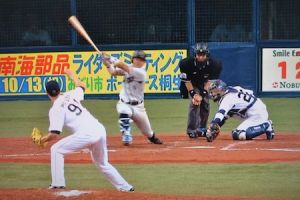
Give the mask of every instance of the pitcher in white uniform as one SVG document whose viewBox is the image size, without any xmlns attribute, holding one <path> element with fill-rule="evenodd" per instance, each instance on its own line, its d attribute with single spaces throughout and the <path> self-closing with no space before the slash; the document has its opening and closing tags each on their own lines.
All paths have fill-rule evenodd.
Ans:
<svg viewBox="0 0 300 200">
<path fill-rule="evenodd" d="M 46 85 L 47 93 L 53 104 L 49 112 L 49 117 L 50 125 L 48 134 L 41 139 L 45 142 L 55 139 L 62 131 L 64 125 L 72 130 L 72 134 L 64 138 L 51 146 L 51 168 L 52 182 L 48 189 L 64 189 L 66 185 L 64 174 L 64 155 L 86 148 L 90 150 L 92 160 L 98 169 L 102 172 L 106 179 L 112 183 L 112 185 L 120 191 L 130 192 L 134 190 L 133 186 L 126 182 L 122 176 L 118 172 L 108 161 L 108 157 L 106 139 L 106 131 L 104 127 L 97 119 L 93 117 L 87 109 L 82 106 L 80 102 L 84 99 L 85 84 L 75 77 L 71 70 L 67 70 L 66 74 L 72 79 L 74 80 L 76 87 L 74 90 L 61 94 L 59 84 L 55 81 L 49 81 Z"/>
<path fill-rule="evenodd" d="M 209 93 L 212 99 L 219 104 L 219 108 L 212 121 L 209 127 L 215 127 L 214 125 L 221 127 L 225 122 L 225 121 L 231 117 L 237 118 L 241 120 L 242 122 L 237 128 L 232 131 L 232 138 L 235 140 L 250 140 L 256 137 L 265 133 L 268 140 L 273 140 L 275 135 L 272 122 L 269 118 L 268 113 L 266 106 L 259 98 L 255 97 L 252 90 L 248 90 L 243 88 L 239 86 L 232 87 L 227 85 L 221 80 L 210 80 L 207 85 Z M 206 135 L 207 138 L 210 142 L 215 139 L 218 134 L 212 135 L 210 134 L 214 131 L 209 130 Z"/>
<path fill-rule="evenodd" d="M 136 122 L 135 123 L 142 133 L 142 134 L 146 136 L 151 143 L 156 144 L 162 144 L 162 141 L 157 138 L 154 132 L 151 127 L 149 119 L 144 106 L 144 89 L 146 78 L 146 55 L 144 51 L 138 50 L 133 53 L 132 58 L 132 64 L 128 65 L 124 63 L 113 57 L 103 54 L 102 57 L 103 62 L 106 66 L 108 71 L 111 75 L 115 75 L 124 76 L 123 87 L 119 95 L 119 101 L 117 105 L 117 111 L 119 115 L 119 119 L 120 131 L 122 135 L 122 141 L 124 145 L 129 145 L 132 143 L 133 139 L 131 132 L 131 121 Z"/>
</svg>

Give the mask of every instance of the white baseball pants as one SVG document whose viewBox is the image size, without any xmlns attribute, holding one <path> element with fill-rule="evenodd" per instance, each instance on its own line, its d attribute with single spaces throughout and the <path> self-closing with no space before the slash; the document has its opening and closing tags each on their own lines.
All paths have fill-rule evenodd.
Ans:
<svg viewBox="0 0 300 200">
<path fill-rule="evenodd" d="M 132 186 L 125 181 L 125 180 L 113 166 L 108 162 L 108 158 L 106 138 L 106 130 L 100 123 L 97 128 L 97 133 L 76 133 L 62 139 L 56 143 L 51 147 L 51 164 L 52 186 L 65 186 L 64 167 L 64 155 L 86 148 L 90 150 L 92 160 L 96 166 L 104 175 L 108 181 L 110 181 L 113 186 L 119 190 L 123 190 L 128 191 Z"/>
</svg>

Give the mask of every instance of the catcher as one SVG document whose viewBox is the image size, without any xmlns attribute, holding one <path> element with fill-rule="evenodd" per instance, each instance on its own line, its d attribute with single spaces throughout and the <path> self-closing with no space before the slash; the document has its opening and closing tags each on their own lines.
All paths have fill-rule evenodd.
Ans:
<svg viewBox="0 0 300 200">
<path fill-rule="evenodd" d="M 232 131 L 232 138 L 235 140 L 250 140 L 264 133 L 265 133 L 268 140 L 274 139 L 274 131 L 272 121 L 268 119 L 268 113 L 265 104 L 258 98 L 253 95 L 253 91 L 245 89 L 239 86 L 231 87 L 226 85 L 223 81 L 219 80 L 210 80 L 208 83 L 208 88 L 209 94 L 213 101 L 218 102 L 219 106 L 219 110 L 215 115 L 210 125 L 206 134 L 206 138 L 208 142 L 212 142 L 218 135 L 220 131 L 220 128 L 225 122 L 228 118 L 233 117 L 237 118 L 242 120 L 242 122 L 237 128 Z"/>
<path fill-rule="evenodd" d="M 64 155 L 86 148 L 90 150 L 92 159 L 95 165 L 112 184 L 115 187 L 120 191 L 129 192 L 135 191 L 134 190 L 133 186 L 127 183 L 124 179 L 112 165 L 108 161 L 106 138 L 106 131 L 103 125 L 95 118 L 91 115 L 87 109 L 82 106 L 80 102 L 84 99 L 85 84 L 76 77 L 74 76 L 72 71 L 68 70 L 66 72 L 70 79 L 74 80 L 76 87 L 77 88 L 61 95 L 59 84 L 55 81 L 49 81 L 46 85 L 47 94 L 53 104 L 49 112 L 49 122 L 50 120 L 49 133 L 43 137 L 37 129 L 33 129 L 32 138 L 35 143 L 40 146 L 45 146 L 47 142 L 57 138 L 62 131 L 63 126 L 65 125 L 70 128 L 73 134 L 62 139 L 56 143 L 51 148 L 51 168 L 52 182 L 48 189 L 65 189 L 64 164 Z"/>
</svg>

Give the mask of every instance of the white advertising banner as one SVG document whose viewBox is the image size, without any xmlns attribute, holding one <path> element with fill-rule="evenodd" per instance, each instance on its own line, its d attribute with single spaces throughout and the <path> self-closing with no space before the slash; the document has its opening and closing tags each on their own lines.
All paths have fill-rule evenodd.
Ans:
<svg viewBox="0 0 300 200">
<path fill-rule="evenodd" d="M 262 92 L 286 92 L 295 91 L 300 92 L 300 48 L 263 48 L 262 51 Z"/>
</svg>

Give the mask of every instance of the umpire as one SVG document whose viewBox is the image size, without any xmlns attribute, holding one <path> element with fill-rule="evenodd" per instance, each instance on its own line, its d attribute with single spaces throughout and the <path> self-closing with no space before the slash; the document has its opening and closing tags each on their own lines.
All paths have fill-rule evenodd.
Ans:
<svg viewBox="0 0 300 200">
<path fill-rule="evenodd" d="M 206 132 L 206 128 L 209 114 L 209 102 L 208 93 L 205 89 L 205 85 L 208 80 L 218 79 L 222 69 L 222 63 L 210 57 L 210 53 L 208 48 L 207 43 L 197 43 L 194 49 L 195 56 L 186 58 L 182 60 L 179 64 L 181 75 L 180 73 L 181 83 L 186 83 L 181 85 L 180 90 L 182 96 L 184 96 L 184 90 L 189 93 L 190 98 L 187 127 L 187 133 L 190 138 L 205 137 Z"/>
</svg>

